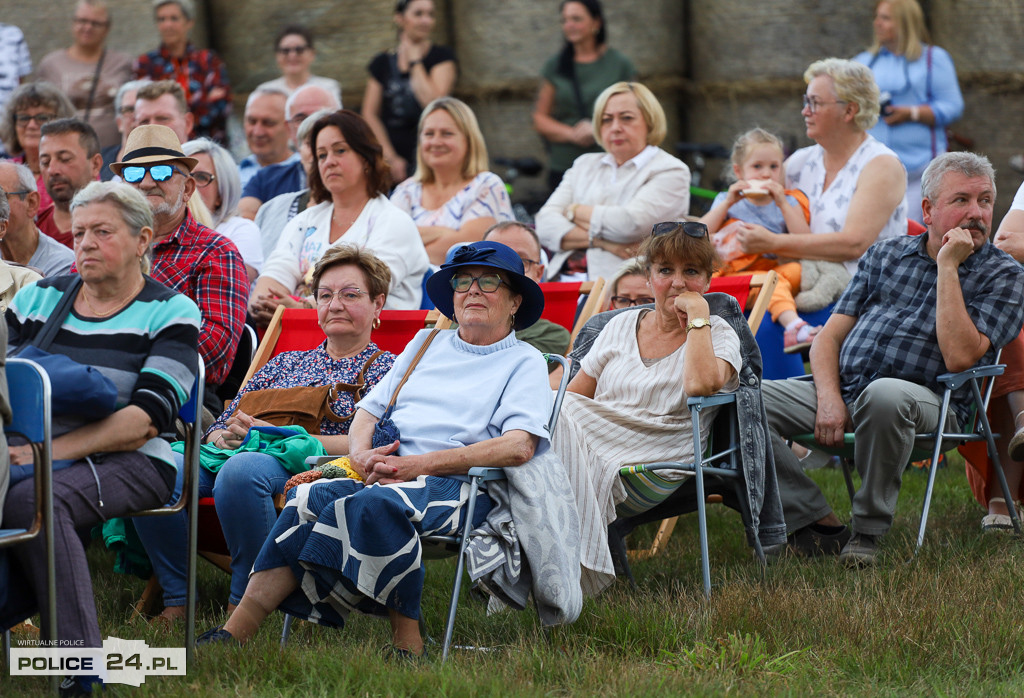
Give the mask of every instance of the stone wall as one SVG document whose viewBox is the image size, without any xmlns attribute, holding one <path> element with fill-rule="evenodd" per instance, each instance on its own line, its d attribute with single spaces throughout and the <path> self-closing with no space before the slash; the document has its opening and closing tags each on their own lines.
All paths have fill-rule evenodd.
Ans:
<svg viewBox="0 0 1024 698">
<path fill-rule="evenodd" d="M 712 0 L 643 0 L 628 2 L 605 1 L 610 43 L 633 59 L 643 79 L 663 101 L 671 126 L 665 146 L 670 151 L 677 140 L 731 142 L 736 134 L 756 124 L 779 133 L 793 148 L 807 144 L 799 112 L 803 69 L 815 59 L 830 55 L 851 56 L 869 43 L 874 0 L 758 0 Z M 437 0 L 437 41 L 454 47 L 460 60 L 460 78 L 455 92 L 472 105 L 477 112 L 492 155 L 532 155 L 543 159 L 543 147 L 530 122 L 540 66 L 561 44 L 557 3 L 531 0 Z M 284 23 L 302 22 L 314 29 L 318 54 L 315 72 L 341 80 L 345 106 L 358 109 L 366 82 L 366 64 L 374 54 L 393 45 L 395 32 L 391 17 L 395 0 L 246 0 L 197 0 L 199 15 L 194 37 L 197 44 L 214 46 L 226 60 L 236 93 L 236 112 L 240 114 L 248 90 L 277 74 L 272 48 L 273 35 Z M 1009 155 L 1024 150 L 1024 135 L 1019 128 L 1024 80 L 1024 0 L 923 0 L 935 41 L 953 54 L 967 105 L 963 119 L 953 129 L 972 140 L 974 149 L 989 155 L 999 171 L 999 215 L 1005 210 L 1022 178 L 1007 167 Z M 34 62 L 68 43 L 74 0 L 7 2 L 3 20 L 21 27 L 27 35 Z M 155 47 L 158 41 L 149 0 L 108 0 L 114 19 L 109 46 L 134 55 Z M 517 193 L 538 190 L 541 180 L 517 182 Z"/>
</svg>

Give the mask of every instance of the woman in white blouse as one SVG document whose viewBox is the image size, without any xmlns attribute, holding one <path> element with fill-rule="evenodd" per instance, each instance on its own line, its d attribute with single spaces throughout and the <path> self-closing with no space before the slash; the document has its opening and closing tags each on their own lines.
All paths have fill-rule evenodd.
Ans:
<svg viewBox="0 0 1024 698">
<path fill-rule="evenodd" d="M 446 253 L 454 244 L 481 241 L 485 231 L 495 223 L 514 218 L 508 193 L 501 179 L 489 170 L 486 147 L 474 113 L 464 102 L 452 97 L 441 97 L 428 104 L 420 119 L 418 132 L 417 165 L 415 174 L 397 187 L 391 197 L 391 202 L 411 215 L 418 227 L 431 263 L 439 266 L 444 260 Z"/>
<path fill-rule="evenodd" d="M 300 213 L 288 222 L 256 282 L 249 304 L 249 312 L 258 322 L 267 323 L 279 304 L 289 307 L 312 307 L 307 286 L 313 267 L 327 249 L 342 242 L 370 250 L 389 265 L 392 276 L 386 307 L 396 309 L 419 309 L 422 295 L 422 278 L 428 266 L 428 259 L 416 226 L 408 215 L 389 202 L 386 196 L 390 177 L 379 143 L 365 120 L 351 110 L 340 110 L 319 118 L 309 133 L 309 144 L 314 156 L 314 165 L 308 174 L 312 198 L 322 202 Z"/>
<path fill-rule="evenodd" d="M 593 122 L 596 140 L 606 153 L 589 153 L 578 158 L 536 217 L 537 233 L 546 248 L 559 251 L 548 267 L 550 276 L 555 276 L 568 256 L 575 250 L 585 250 L 589 278 L 610 278 L 624 259 L 634 256 L 638 244 L 648 235 L 655 222 L 681 219 L 688 213 L 690 172 L 684 163 L 657 147 L 666 136 L 666 119 L 662 107 L 648 88 L 637 82 L 618 82 L 602 92 L 595 103 Z"/>
</svg>

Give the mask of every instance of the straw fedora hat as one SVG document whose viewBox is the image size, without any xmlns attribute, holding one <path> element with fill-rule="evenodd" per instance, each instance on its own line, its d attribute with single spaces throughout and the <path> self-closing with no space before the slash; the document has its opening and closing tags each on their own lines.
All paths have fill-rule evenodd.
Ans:
<svg viewBox="0 0 1024 698">
<path fill-rule="evenodd" d="M 184 154 L 179 139 L 172 129 L 165 126 L 152 124 L 135 127 L 129 134 L 125 147 L 125 152 L 121 161 L 111 163 L 109 167 L 116 175 L 121 176 L 122 169 L 126 166 L 141 165 L 173 161 L 181 162 L 190 173 L 197 164 L 197 160 Z"/>
</svg>

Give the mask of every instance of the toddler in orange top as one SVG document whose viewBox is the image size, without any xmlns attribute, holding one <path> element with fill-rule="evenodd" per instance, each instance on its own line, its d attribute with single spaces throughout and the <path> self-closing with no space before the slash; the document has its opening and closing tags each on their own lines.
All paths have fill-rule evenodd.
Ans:
<svg viewBox="0 0 1024 698">
<path fill-rule="evenodd" d="M 708 226 L 714 243 L 725 263 L 715 276 L 730 276 L 774 269 L 780 278 L 767 308 L 771 317 L 785 328 L 784 351 L 792 353 L 808 346 L 821 327 L 812 327 L 798 315 L 793 291 L 800 289 L 801 267 L 799 262 L 781 262 L 773 255 L 748 254 L 741 251 L 735 239 L 735 230 L 744 223 L 756 223 L 777 234 L 809 234 L 809 203 L 805 194 L 798 190 L 784 190 L 783 146 L 778 137 L 759 127 L 742 134 L 734 145 L 731 156 L 732 167 L 736 180 L 727 191 L 718 194 L 710 211 L 700 220 Z"/>
</svg>

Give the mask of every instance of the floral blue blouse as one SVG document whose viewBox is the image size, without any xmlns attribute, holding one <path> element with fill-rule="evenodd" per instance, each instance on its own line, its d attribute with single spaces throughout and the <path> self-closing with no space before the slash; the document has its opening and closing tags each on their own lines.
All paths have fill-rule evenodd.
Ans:
<svg viewBox="0 0 1024 698">
<path fill-rule="evenodd" d="M 234 413 L 243 394 L 256 390 L 328 385 L 340 382 L 355 383 L 368 359 L 380 350 L 372 340 L 365 349 L 356 356 L 339 360 L 330 356 L 325 348 L 326 342 L 312 350 L 285 352 L 270 359 L 250 380 L 206 433 L 225 428 L 228 418 Z M 391 352 L 385 352 L 379 355 L 366 371 L 362 395 L 367 394 L 392 367 L 395 357 Z M 352 414 L 356 401 L 352 392 L 339 391 L 338 396 L 331 404 L 332 410 L 338 415 Z M 338 423 L 326 419 L 321 422 L 321 435 L 347 435 L 352 419 Z"/>
</svg>

